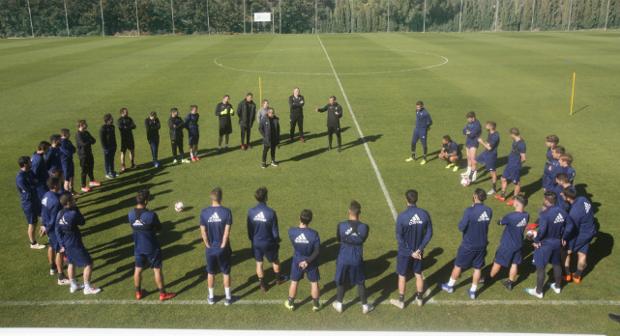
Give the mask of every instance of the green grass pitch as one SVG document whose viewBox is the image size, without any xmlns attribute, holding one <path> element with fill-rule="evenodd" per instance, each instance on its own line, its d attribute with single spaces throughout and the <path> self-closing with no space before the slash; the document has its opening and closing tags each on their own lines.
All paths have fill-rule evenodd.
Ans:
<svg viewBox="0 0 620 336">
<path fill-rule="evenodd" d="M 532 331 L 617 333 L 619 328 L 607 320 L 608 311 L 620 312 L 617 280 L 620 276 L 615 238 L 620 232 L 617 225 L 617 161 L 620 91 L 620 32 L 582 33 L 370 34 L 321 36 L 398 212 L 405 207 L 403 192 L 410 187 L 420 190 L 419 206 L 430 210 L 436 231 L 428 249 L 425 274 L 430 289 L 447 280 L 460 239 L 456 225 L 464 208 L 470 205 L 472 188 L 460 187 L 458 173 L 448 172 L 437 159 L 424 166 L 403 161 L 408 156 L 416 99 L 424 100 L 435 121 L 429 136 L 431 152 L 439 147 L 441 136 L 448 133 L 461 142 L 466 111 L 475 110 L 482 121 L 496 120 L 502 138 L 500 158 L 509 153 L 509 127 L 519 127 L 528 145 L 523 184 L 530 197 L 529 212 L 535 214 L 543 198 L 537 183 L 544 163 L 544 135 L 555 133 L 575 158 L 578 185 L 592 197 L 601 231 L 592 248 L 591 265 L 582 285 L 569 284 L 559 297 L 549 292 L 542 302 L 527 296 L 522 289 L 535 283 L 531 266 L 522 267 L 522 281 L 509 293 L 498 283 L 483 290 L 475 305 L 467 305 L 466 291 L 471 273 L 466 271 L 455 294 L 435 293 L 431 304 L 399 310 L 386 304 L 365 317 L 357 304 L 337 316 L 330 306 L 315 314 L 308 303 L 289 313 L 281 304 L 287 296 L 287 285 L 275 287 L 265 294 L 256 289 L 254 267 L 244 222 L 256 188 L 264 185 L 270 189 L 270 205 L 278 211 L 282 233 L 295 224 L 301 208 L 312 208 L 316 216 L 312 225 L 322 235 L 321 269 L 324 300 L 334 297 L 335 225 L 346 216 L 348 202 L 355 198 L 363 204 L 362 220 L 370 224 L 371 233 L 364 249 L 371 303 L 396 297 L 394 220 L 317 35 L 214 36 L 0 40 L 1 171 L 3 231 L 0 258 L 0 326 L 236 328 Z M 95 298 L 70 294 L 47 274 L 45 251 L 31 251 L 26 243 L 25 224 L 14 185 L 18 156 L 32 154 L 37 143 L 66 126 L 75 133 L 76 119 L 85 118 L 96 136 L 104 113 L 118 114 L 119 107 L 127 106 L 136 123 L 137 163 L 149 163 L 149 154 L 142 120 L 154 109 L 165 120 L 170 107 L 178 106 L 184 116 L 190 104 L 198 104 L 201 112 L 201 148 L 207 156 L 195 164 L 133 171 L 78 199 L 88 224 L 82 229 L 95 263 L 93 282 L 105 290 Z M 288 114 L 287 99 L 293 87 L 299 86 L 306 98 L 305 123 L 309 141 L 283 146 L 278 153 L 281 167 L 260 170 L 260 146 L 248 151 L 236 150 L 240 131 L 235 127 L 231 139 L 235 150 L 216 156 L 217 128 L 213 110 L 223 93 L 231 94 L 234 106 L 248 90 L 258 95 L 258 75 L 264 80 L 264 97 L 271 100 L 287 134 Z M 165 223 L 161 236 L 167 288 L 181 294 L 169 304 L 159 304 L 153 294 L 144 299 L 154 305 L 121 304 L 133 300 L 131 230 L 125 219 L 136 191 L 148 186 L 155 197 L 150 205 Z M 217 186 L 224 188 L 224 204 L 232 208 L 233 294 L 248 304 L 224 305 L 173 304 L 178 301 L 207 299 L 203 247 L 199 237 L 198 216 L 208 200 L 208 191 Z M 334 94 L 345 109 L 342 153 L 326 152 L 325 115 L 312 111 Z M 576 115 L 568 117 L 570 75 L 577 71 Z M 36 305 L 59 300 L 106 300 L 104 305 Z M 502 230 L 492 225 L 487 263 L 491 261 Z M 166 129 L 161 132 L 160 156 L 169 160 L 171 152 Z M 103 178 L 103 157 L 99 145 L 95 145 L 96 178 Z M 497 219 L 510 210 L 507 206 L 489 199 Z M 283 262 L 290 262 L 291 245 L 285 240 L 280 251 Z M 155 290 L 151 271 L 145 271 L 143 288 Z M 299 299 L 304 300 L 310 294 L 307 282 L 301 282 Z M 180 199 L 187 205 L 184 212 L 176 213 L 172 204 Z M 224 294 L 219 276 L 215 293 Z M 356 293 L 351 289 L 345 299 L 350 301 Z M 409 282 L 408 296 L 413 295 L 413 282 Z M 487 175 L 479 184 L 488 188 Z M 251 139 L 259 141 L 256 128 Z"/>
</svg>

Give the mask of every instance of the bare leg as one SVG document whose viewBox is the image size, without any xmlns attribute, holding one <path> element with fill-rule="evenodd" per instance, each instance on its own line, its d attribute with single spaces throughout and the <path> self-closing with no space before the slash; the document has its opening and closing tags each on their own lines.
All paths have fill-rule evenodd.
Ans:
<svg viewBox="0 0 620 336">
<path fill-rule="evenodd" d="M 140 289 L 141 287 L 141 280 L 142 268 L 138 267 L 135 267 L 134 270 L 134 285 L 136 289 Z"/>
<path fill-rule="evenodd" d="M 297 293 L 298 283 L 297 281 L 291 281 L 290 287 L 289 288 L 289 292 L 288 296 L 293 299 L 295 298 Z"/>
<path fill-rule="evenodd" d="M 92 271 L 92 264 L 89 264 L 91 265 L 87 265 L 84 269 L 83 274 L 84 279 L 83 279 L 85 284 L 90 284 L 91 277 Z"/>
<path fill-rule="evenodd" d="M 259 279 L 260 280 L 262 280 L 264 278 L 263 263 L 263 262 L 256 261 L 256 273 Z"/>
<path fill-rule="evenodd" d="M 154 279 L 157 287 L 160 292 L 160 293 L 164 291 L 164 280 L 163 273 L 161 269 L 162 268 L 155 268 L 153 269 L 154 273 Z"/>
<path fill-rule="evenodd" d="M 509 271 L 509 279 L 511 282 L 515 282 L 517 278 L 518 272 L 518 265 L 516 264 L 512 264 Z"/>
<path fill-rule="evenodd" d="M 472 279 L 472 286 L 477 286 L 479 282 L 481 275 L 481 270 L 479 269 L 474 269 Z"/>
<path fill-rule="evenodd" d="M 416 289 L 418 293 L 423 293 L 424 289 L 424 279 L 422 275 L 423 274 L 415 274 L 416 282 Z"/>
<path fill-rule="evenodd" d="M 55 262 L 57 270 L 57 271 L 59 275 L 63 273 L 63 257 L 64 259 L 63 253 L 56 253 L 55 256 Z"/>
<path fill-rule="evenodd" d="M 399 275 L 398 278 L 398 291 L 400 296 L 403 298 L 406 292 L 406 277 L 404 276 Z"/>
<path fill-rule="evenodd" d="M 461 267 L 455 266 L 452 271 L 450 278 L 453 280 L 457 280 L 459 278 L 462 271 Z"/>
<path fill-rule="evenodd" d="M 492 269 L 491 269 L 490 273 L 490 277 L 493 278 L 498 274 L 501 269 L 501 265 L 500 265 L 497 263 L 493 263 Z"/>
<path fill-rule="evenodd" d="M 311 285 L 311 296 L 313 299 L 314 300 L 318 300 L 320 295 L 320 291 L 319 284 L 318 282 L 312 282 Z"/>
</svg>

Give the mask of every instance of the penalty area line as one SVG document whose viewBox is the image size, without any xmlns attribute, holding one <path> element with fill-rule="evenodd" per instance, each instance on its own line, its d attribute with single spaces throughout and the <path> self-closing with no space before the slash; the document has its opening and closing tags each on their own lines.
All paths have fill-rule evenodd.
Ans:
<svg viewBox="0 0 620 336">
<path fill-rule="evenodd" d="M 335 79 L 339 87 L 356 128 L 360 139 L 362 139 L 364 148 L 375 174 L 394 220 L 397 218 L 397 213 L 388 190 L 374 158 L 353 110 L 340 79 L 336 71 L 332 61 L 321 39 L 319 34 L 316 34 L 320 45 L 329 64 Z"/>
<path fill-rule="evenodd" d="M 614 300 L 439 300 L 431 299 L 426 302 L 426 305 L 447 306 L 504 306 L 509 305 L 532 306 L 538 305 L 547 306 L 576 306 L 580 305 L 591 306 L 620 306 L 620 301 Z M 96 299 L 94 300 L 42 300 L 0 301 L 0 307 L 39 306 L 80 305 L 186 305 L 209 305 L 207 300 L 173 300 L 161 302 L 157 300 L 134 300 Z M 233 305 L 284 305 L 284 300 L 239 300 L 233 301 Z M 390 305 L 388 300 L 378 303 L 381 305 Z M 223 300 L 216 302 L 216 305 L 224 305 Z M 321 303 L 324 304 L 328 301 L 322 300 Z"/>
</svg>

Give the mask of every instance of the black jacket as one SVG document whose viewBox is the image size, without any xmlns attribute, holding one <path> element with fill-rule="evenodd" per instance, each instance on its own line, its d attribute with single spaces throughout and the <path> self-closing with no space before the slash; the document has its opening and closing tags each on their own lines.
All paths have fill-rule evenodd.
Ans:
<svg viewBox="0 0 620 336">
<path fill-rule="evenodd" d="M 263 137 L 263 143 L 265 146 L 278 145 L 280 142 L 280 130 L 279 121 L 278 117 L 274 116 L 273 118 L 266 117 L 261 119 L 259 127 L 260 132 Z"/>
<path fill-rule="evenodd" d="M 117 144 L 115 132 L 115 125 L 110 125 L 104 124 L 101 128 L 99 133 L 100 139 L 101 144 L 104 151 L 115 151 L 117 147 Z"/>
<path fill-rule="evenodd" d="M 76 135 L 76 140 L 78 157 L 82 158 L 92 156 L 92 145 L 96 143 L 95 138 L 86 130 L 81 132 L 79 130 Z"/>
<path fill-rule="evenodd" d="M 223 104 L 225 103 L 221 102 L 216 105 L 215 111 L 215 115 L 219 118 L 220 123 L 220 127 L 231 124 L 231 116 L 234 115 L 234 110 L 231 104 L 229 103 Z"/>
<path fill-rule="evenodd" d="M 239 120 L 239 125 L 247 127 L 252 127 L 256 117 L 256 104 L 252 101 L 248 102 L 244 99 L 238 104 L 237 112 Z"/>
<path fill-rule="evenodd" d="M 182 118 L 178 116 L 176 117 L 170 117 L 168 121 L 168 124 L 170 136 L 171 140 L 178 140 L 183 138 L 183 134 L 184 122 Z"/>
<path fill-rule="evenodd" d="M 147 117 L 144 123 L 146 128 L 147 140 L 149 142 L 158 142 L 159 140 L 159 131 L 161 127 L 160 121 L 157 117 L 153 119 L 149 117 Z"/>
<path fill-rule="evenodd" d="M 318 109 L 319 112 L 327 112 L 327 127 L 340 128 L 340 119 L 343 115 L 343 110 L 341 105 L 336 102 L 332 105 L 328 104 L 323 107 Z"/>
<path fill-rule="evenodd" d="M 292 94 L 289 98 L 289 103 L 290 111 L 291 115 L 299 114 L 303 114 L 303 107 L 305 103 L 305 100 L 303 95 L 298 95 L 300 96 L 296 97 Z"/>
<path fill-rule="evenodd" d="M 123 116 L 125 117 L 120 117 L 117 122 L 121 137 L 121 139 L 128 139 L 133 138 L 133 134 L 132 132 L 136 127 L 135 123 L 134 123 L 133 119 L 128 116 Z"/>
</svg>

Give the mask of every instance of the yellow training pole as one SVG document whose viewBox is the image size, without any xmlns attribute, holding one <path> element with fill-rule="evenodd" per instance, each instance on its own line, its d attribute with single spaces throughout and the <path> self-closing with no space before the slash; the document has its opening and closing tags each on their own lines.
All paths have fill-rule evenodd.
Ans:
<svg viewBox="0 0 620 336">
<path fill-rule="evenodd" d="M 258 79 L 259 89 L 259 101 L 262 105 L 263 98 L 262 97 L 262 79 L 259 75 Z"/>
<path fill-rule="evenodd" d="M 570 108 L 569 115 L 573 115 L 574 109 L 574 102 L 575 92 L 576 76 L 576 72 L 573 72 L 572 77 L 572 84 L 570 100 Z"/>
</svg>

